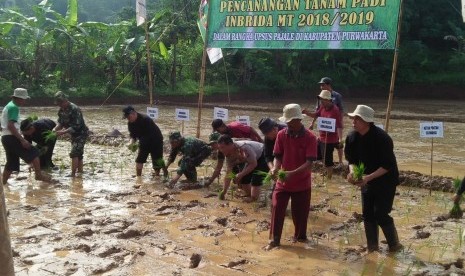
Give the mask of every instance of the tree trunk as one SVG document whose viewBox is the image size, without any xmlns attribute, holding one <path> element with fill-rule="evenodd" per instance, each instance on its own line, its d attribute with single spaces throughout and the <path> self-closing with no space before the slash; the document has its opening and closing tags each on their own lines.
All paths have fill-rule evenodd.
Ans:
<svg viewBox="0 0 465 276">
<path fill-rule="evenodd" d="M 0 275 L 5 276 L 14 276 L 14 268 L 12 255 L 11 244 L 9 233 L 9 230 L 7 218 L 7 214 L 4 194 L 3 183 L 0 183 Z"/>
<path fill-rule="evenodd" d="M 176 76 L 177 58 L 177 49 L 176 44 L 173 44 L 173 61 L 171 71 L 171 78 L 170 76 L 172 91 L 175 91 L 176 87 Z"/>
</svg>

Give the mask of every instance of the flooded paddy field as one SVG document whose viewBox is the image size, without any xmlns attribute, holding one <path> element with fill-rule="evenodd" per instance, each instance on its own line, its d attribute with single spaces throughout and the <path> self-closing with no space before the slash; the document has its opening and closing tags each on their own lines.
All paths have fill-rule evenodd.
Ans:
<svg viewBox="0 0 465 276">
<path fill-rule="evenodd" d="M 167 188 L 161 177 L 153 177 L 148 166 L 144 170 L 142 177 L 135 177 L 135 155 L 120 140 L 104 145 L 89 143 L 85 147 L 84 175 L 74 178 L 68 178 L 70 161 L 68 157 L 69 141 L 59 140 L 55 148 L 54 162 L 59 168 L 50 173 L 57 182 L 49 184 L 35 181 L 23 163 L 21 173 L 12 177 L 4 187 L 7 203 L 16 275 L 452 275 L 464 275 L 463 266 L 464 250 L 462 234 L 465 228 L 462 219 L 448 219 L 446 215 L 452 206 L 452 194 L 424 189 L 399 186 L 392 213 L 405 250 L 396 254 L 388 253 L 386 244 L 381 245 L 382 251 L 364 255 L 365 238 L 361 221 L 360 191 L 337 174 L 329 182 L 314 172 L 311 205 L 308 227 L 310 241 L 306 243 L 291 243 L 293 228 L 291 218 L 286 216 L 282 244 L 278 249 L 267 251 L 262 249 L 268 242 L 270 212 L 269 191 L 264 191 L 260 202 L 252 204 L 244 203 L 232 193 L 227 194 L 225 202 L 218 200 L 217 192 L 220 188 L 218 181 L 208 188 L 178 185 L 173 189 Z M 400 170 L 420 172 L 428 176 L 431 172 L 431 146 L 433 141 L 433 175 L 462 178 L 464 174 L 465 154 L 465 113 L 462 102 L 401 101 L 394 103 L 390 131 L 394 144 Z M 128 136 L 126 121 L 121 119 L 121 106 L 82 107 L 87 126 L 98 136 L 104 136 L 116 129 Z M 191 120 L 183 125 L 175 120 L 174 105 L 159 105 L 160 117 L 157 123 L 165 136 L 171 131 L 183 129 L 185 135 L 196 135 L 197 109 L 179 104 L 178 108 L 190 108 Z M 249 115 L 253 127 L 264 116 L 279 118 L 283 103 L 246 103 L 251 108 L 230 109 L 229 119 L 241 115 Z M 419 121 L 444 121 L 444 138 L 430 139 L 419 138 Z M 371 105 L 380 116 L 378 123 L 384 124 L 385 102 L 371 100 L 346 102 L 346 111 L 350 112 L 360 103 Z M 56 119 L 56 107 L 36 108 L 27 107 L 22 110 L 23 117 L 29 114 Z M 213 108 L 205 108 L 202 113 L 201 139 L 206 140 L 211 130 Z M 200 178 L 211 175 L 216 161 L 209 158 L 198 170 Z M 345 135 L 351 127 L 350 119 L 345 118 Z M 145 106 L 139 105 L 135 108 L 144 113 Z M 169 170 L 175 171 L 175 162 Z"/>
</svg>

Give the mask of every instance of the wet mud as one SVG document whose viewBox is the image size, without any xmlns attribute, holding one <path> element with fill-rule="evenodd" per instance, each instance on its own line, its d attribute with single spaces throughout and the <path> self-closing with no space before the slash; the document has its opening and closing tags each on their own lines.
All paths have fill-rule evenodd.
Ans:
<svg viewBox="0 0 465 276">
<path fill-rule="evenodd" d="M 402 174 L 392 213 L 398 228 L 400 239 L 405 248 L 399 253 L 389 253 L 383 237 L 380 251 L 366 255 L 360 201 L 360 190 L 344 181 L 345 169 L 339 169 L 330 181 L 319 173 L 321 164 L 314 165 L 311 208 L 308 225 L 309 240 L 302 243 L 292 241 L 293 228 L 290 214 L 286 217 L 281 246 L 268 252 L 262 249 L 268 243 L 270 212 L 269 186 L 263 190 L 258 203 L 243 203 L 238 190 L 232 189 L 223 201 L 218 200 L 219 183 L 215 181 L 210 187 L 203 187 L 203 178 L 211 174 L 216 163 L 212 158 L 198 168 L 199 182 L 194 184 L 179 183 L 172 188 L 168 187 L 162 177 L 152 176 L 150 168 L 145 166 L 142 177 L 135 177 L 134 154 L 126 148 L 127 129 L 118 106 L 101 108 L 84 106 L 83 111 L 89 126 L 93 132 L 85 150 L 85 173 L 75 178 L 68 178 L 70 161 L 68 157 L 69 142 L 63 139 L 57 142 L 54 161 L 58 168 L 50 172 L 57 183 L 45 183 L 35 180 L 23 163 L 21 172 L 11 178 L 5 188 L 16 275 L 326 275 L 464 275 L 463 218 L 453 219 L 447 215 L 452 205 L 452 178 L 462 177 L 465 152 L 459 147 L 465 143 L 463 123 L 447 122 L 447 137 L 435 142 L 432 176 L 428 147 L 432 141 L 419 140 L 416 117 L 412 120 L 394 119 L 392 134 L 396 148 L 396 152 Z M 195 135 L 195 119 L 184 125 L 171 119 L 174 115 L 174 109 L 164 106 L 158 123 L 164 135 L 173 130 L 183 130 L 186 135 Z M 231 111 L 232 115 L 250 115 L 254 126 L 262 116 L 279 117 L 279 108 L 276 104 L 277 111 Z M 210 131 L 211 111 L 205 109 L 201 137 L 206 140 Z M 29 112 L 55 118 L 56 109 L 50 108 L 28 108 L 22 114 Z M 416 113 L 431 118 L 430 110 L 424 104 Z M 408 108 L 398 112 L 403 116 L 416 112 Z M 350 121 L 345 121 L 345 134 L 350 127 Z M 348 103 L 348 110 L 353 109 L 356 103 Z M 174 164 L 169 170 L 172 175 L 175 169 Z M 431 111 L 437 106 L 432 102 Z"/>
</svg>

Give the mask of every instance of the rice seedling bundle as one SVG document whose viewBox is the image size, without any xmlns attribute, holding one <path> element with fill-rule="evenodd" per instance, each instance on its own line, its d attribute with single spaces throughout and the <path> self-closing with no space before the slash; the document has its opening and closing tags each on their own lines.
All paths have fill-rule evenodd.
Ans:
<svg viewBox="0 0 465 276">
<path fill-rule="evenodd" d="M 365 172 L 365 166 L 363 162 L 361 162 L 357 165 L 354 165 L 353 168 L 353 177 L 355 181 L 361 181 Z"/>
</svg>

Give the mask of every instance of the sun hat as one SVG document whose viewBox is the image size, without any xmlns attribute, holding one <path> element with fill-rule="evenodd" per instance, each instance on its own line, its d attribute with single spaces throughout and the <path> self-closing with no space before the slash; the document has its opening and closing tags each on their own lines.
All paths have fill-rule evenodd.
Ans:
<svg viewBox="0 0 465 276">
<path fill-rule="evenodd" d="M 125 107 L 125 109 L 124 107 L 122 111 L 123 113 L 123 119 L 127 118 L 130 113 L 136 110 L 131 106 L 129 105 Z"/>
<path fill-rule="evenodd" d="M 332 83 L 332 79 L 328 77 L 323 77 L 318 84 L 330 84 Z"/>
<path fill-rule="evenodd" d="M 221 119 L 214 119 L 212 122 L 212 126 L 213 130 L 216 130 L 224 124 L 223 120 Z"/>
<path fill-rule="evenodd" d="M 56 92 L 54 96 L 55 100 L 55 103 L 60 102 L 62 102 L 68 100 L 68 95 L 61 91 L 57 91 L 59 92 Z"/>
<path fill-rule="evenodd" d="M 214 132 L 210 134 L 209 137 L 209 141 L 210 145 L 212 143 L 216 143 L 221 135 L 221 134 L 217 132 Z"/>
<path fill-rule="evenodd" d="M 283 122 L 287 123 L 294 119 L 302 119 L 306 117 L 306 115 L 302 114 L 302 111 L 300 105 L 296 104 L 287 104 L 283 109 L 283 116 L 278 119 L 282 122 Z"/>
<path fill-rule="evenodd" d="M 178 131 L 174 131 L 176 132 L 171 132 L 169 135 L 169 140 L 172 141 L 176 141 L 181 139 L 182 137 L 181 133 Z"/>
<path fill-rule="evenodd" d="M 331 93 L 330 91 L 326 90 L 322 90 L 318 96 L 318 98 L 328 100 L 332 100 Z"/>
<path fill-rule="evenodd" d="M 27 90 L 24 88 L 17 88 L 14 90 L 14 94 L 11 96 L 14 97 L 24 99 L 30 99 L 30 95 L 29 97 Z"/>
<path fill-rule="evenodd" d="M 262 133 L 265 134 L 271 131 L 277 124 L 275 121 L 270 118 L 266 117 L 267 118 L 262 118 L 259 122 L 258 126 Z"/>
<path fill-rule="evenodd" d="M 357 105 L 357 106 L 353 113 L 348 113 L 349 118 L 350 117 L 354 117 L 356 116 L 360 117 L 363 121 L 371 123 L 372 122 L 374 122 L 374 111 L 371 107 L 364 105 Z"/>
</svg>

